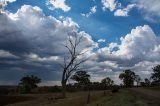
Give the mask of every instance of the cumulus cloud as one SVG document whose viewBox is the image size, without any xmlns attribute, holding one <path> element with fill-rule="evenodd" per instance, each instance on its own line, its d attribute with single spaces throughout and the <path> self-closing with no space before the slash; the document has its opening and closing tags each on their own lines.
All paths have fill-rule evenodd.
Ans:
<svg viewBox="0 0 160 106">
<path fill-rule="evenodd" d="M 113 65 L 111 69 L 116 71 L 117 70 L 132 69 L 137 70 L 142 74 L 141 70 L 142 68 L 144 72 L 143 73 L 145 73 L 145 71 L 152 70 L 151 67 L 155 66 L 156 65 L 160 62 L 160 58 L 157 58 L 160 56 L 159 47 L 160 43 L 159 41 L 159 37 L 157 37 L 153 31 L 148 25 L 143 25 L 145 26 L 139 26 L 134 29 L 132 29 L 131 33 L 130 33 L 125 36 L 121 38 L 121 42 L 119 46 L 117 43 L 112 43 L 107 47 L 102 48 L 98 50 L 97 56 L 100 62 L 107 61 L 113 61 L 118 65 L 117 68 L 113 68 Z M 117 50 L 113 50 L 116 46 Z M 146 68 L 143 67 L 148 67 L 147 70 L 145 70 Z M 151 63 L 153 64 L 150 64 Z"/>
<path fill-rule="evenodd" d="M 117 9 L 114 13 L 114 16 L 126 16 L 124 17 L 129 16 L 128 14 L 133 7 L 135 7 L 135 4 L 131 4 L 129 5 L 125 8 L 121 9 Z"/>
<path fill-rule="evenodd" d="M 115 1 L 117 0 L 101 0 L 103 7 L 102 8 L 104 11 L 108 9 L 111 11 L 113 11 L 117 8 L 115 7 L 119 4 Z"/>
<path fill-rule="evenodd" d="M 114 16 L 121 16 L 125 17 L 129 15 L 128 14 L 132 8 L 136 6 L 135 4 L 131 4 L 127 5 L 127 7 L 126 8 L 122 7 L 122 4 L 115 0 L 101 0 L 103 7 L 102 6 L 103 11 L 107 10 L 108 9 L 112 12 L 114 12 Z"/>
<path fill-rule="evenodd" d="M 61 9 L 65 12 L 67 12 L 72 8 L 68 6 L 65 2 L 65 0 L 46 0 L 46 4 L 50 10 L 59 9 Z"/>
<path fill-rule="evenodd" d="M 156 21 L 160 22 L 160 11 L 159 13 L 160 7 L 160 1 L 158 0 L 146 0 L 148 1 L 144 0 L 132 0 L 133 3 L 136 3 L 136 7 L 140 10 L 141 10 L 141 12 L 144 16 L 144 18 L 152 22 L 156 22 L 154 21 L 158 22 Z"/>
<path fill-rule="evenodd" d="M 160 63 L 160 39 L 156 35 L 150 26 L 146 25 L 142 26 L 137 26 L 136 28 L 132 29 L 130 33 L 124 36 L 120 39 L 120 43 L 111 42 L 108 46 L 102 48 L 98 48 L 97 42 L 93 41 L 91 36 L 84 31 L 79 31 L 80 26 L 69 17 L 64 17 L 59 20 L 52 16 L 46 16 L 43 12 L 41 8 L 37 7 L 33 7 L 29 5 L 24 5 L 15 13 L 11 13 L 7 12 L 0 15 L 0 51 L 1 57 L 3 54 L 3 60 L 0 56 L 1 71 L 0 78 L 0 82 L 7 82 L 13 81 L 13 83 L 17 82 L 21 77 L 27 74 L 34 74 L 40 77 L 49 84 L 60 80 L 62 72 L 58 63 L 63 61 L 63 57 L 67 53 L 63 45 L 66 44 L 66 39 L 70 36 L 82 36 L 82 41 L 78 49 L 80 52 L 87 51 L 84 57 L 88 59 L 83 66 L 93 75 L 92 79 L 96 80 L 100 80 L 105 77 L 108 76 L 112 78 L 119 83 L 118 76 L 123 70 L 128 69 L 132 69 L 137 73 L 141 75 L 149 75 L 151 68 L 156 65 Z M 105 40 L 103 39 L 98 41 L 101 42 Z M 14 59 L 14 56 L 19 57 Z"/>
<path fill-rule="evenodd" d="M 128 34 L 124 37 L 121 38 L 121 46 L 120 44 L 119 49 L 115 54 L 118 56 L 125 56 L 129 58 L 140 57 L 138 58 L 142 57 L 141 58 L 147 55 L 147 56 L 151 56 L 147 53 L 149 53 L 154 50 L 155 47 L 159 45 L 158 40 L 157 42 L 157 38 L 155 34 L 151 28 L 147 25 L 143 25 L 145 26 L 139 26 L 132 30 L 130 34 Z M 151 43 L 148 43 L 149 42 Z"/>
<path fill-rule="evenodd" d="M 33 7 L 29 5 L 24 5 L 15 13 L 2 13 L 0 16 L 0 38 L 1 36 L 0 43 L 0 54 L 3 54 L 3 57 L 11 56 L 13 57 L 12 53 L 13 54 L 19 58 L 15 60 L 16 59 L 9 59 L 11 60 L 5 59 L 6 58 L 0 60 L 1 66 L 1 73 L 4 73 L 3 76 L 4 77 L 0 76 L 0 80 L 4 78 L 4 79 L 9 80 L 10 74 L 8 75 L 6 70 L 12 70 L 12 74 L 14 75 L 14 79 L 11 80 L 17 80 L 21 77 L 27 74 L 35 74 L 45 80 L 59 80 L 61 76 L 61 72 L 62 72 L 58 63 L 62 61 L 63 57 L 67 52 L 65 48 L 64 50 L 64 44 L 66 44 L 66 39 L 70 36 L 82 36 L 82 42 L 79 46 L 79 51 L 86 51 L 86 50 L 91 53 L 92 49 L 96 48 L 98 44 L 92 40 L 92 38 L 90 35 L 83 31 L 79 31 L 79 25 L 70 18 L 68 17 L 59 20 L 54 17 L 50 16 L 45 16 L 45 15 L 42 10 L 38 7 Z M 15 67 L 17 67 L 23 69 L 21 73 L 19 73 Z"/>
<path fill-rule="evenodd" d="M 97 6 L 94 6 L 90 8 L 90 12 L 86 13 L 87 14 L 81 13 L 82 16 L 88 17 L 95 13 L 96 13 L 97 9 L 96 11 Z"/>
</svg>

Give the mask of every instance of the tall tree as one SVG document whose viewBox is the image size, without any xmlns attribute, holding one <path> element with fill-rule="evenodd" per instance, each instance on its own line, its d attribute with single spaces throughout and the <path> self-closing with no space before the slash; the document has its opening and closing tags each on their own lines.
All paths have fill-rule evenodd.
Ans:
<svg viewBox="0 0 160 106">
<path fill-rule="evenodd" d="M 32 89 L 37 87 L 37 84 L 41 82 L 41 79 L 36 76 L 30 75 L 32 76 L 27 76 L 29 75 L 26 76 L 21 78 L 19 85 L 21 87 L 25 93 L 31 92 Z"/>
<path fill-rule="evenodd" d="M 151 79 L 153 80 L 153 84 L 154 82 L 156 85 L 160 85 L 160 65 L 158 65 L 153 68 L 153 72 L 151 76 Z"/>
<path fill-rule="evenodd" d="M 124 70 L 124 72 L 119 75 L 119 77 L 122 81 L 123 79 L 123 83 L 126 87 L 130 87 L 133 86 L 135 78 L 135 73 L 130 70 Z"/>
<path fill-rule="evenodd" d="M 90 83 L 90 77 L 89 73 L 88 75 L 86 71 L 78 71 L 70 78 L 75 81 L 76 81 L 81 85 L 85 85 Z"/>
<path fill-rule="evenodd" d="M 103 79 L 102 78 L 101 82 L 103 85 L 108 86 L 112 86 L 114 83 L 114 81 L 108 77 L 107 77 Z"/>
<path fill-rule="evenodd" d="M 71 76 L 73 73 L 74 72 L 81 70 L 80 68 L 81 64 L 85 62 L 87 60 L 81 59 L 78 58 L 83 55 L 86 52 L 80 53 L 82 52 L 77 52 L 79 51 L 78 49 L 80 42 L 81 44 L 82 36 L 81 37 L 77 37 L 76 35 L 74 36 L 69 36 L 67 44 L 64 46 L 67 48 L 68 52 L 69 55 L 65 57 L 64 58 L 64 63 L 62 64 L 61 65 L 63 69 L 61 84 L 62 84 L 62 96 L 65 97 L 66 95 L 66 84 L 68 80 Z"/>
<path fill-rule="evenodd" d="M 141 79 L 139 75 L 135 75 L 135 80 L 137 84 L 137 86 L 141 84 L 140 83 Z"/>
</svg>

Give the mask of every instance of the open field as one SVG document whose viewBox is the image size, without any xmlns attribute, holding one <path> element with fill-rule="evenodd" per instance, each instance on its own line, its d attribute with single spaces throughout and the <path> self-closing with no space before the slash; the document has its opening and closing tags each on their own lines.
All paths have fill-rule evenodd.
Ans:
<svg viewBox="0 0 160 106">
<path fill-rule="evenodd" d="M 25 97 L 34 98 L 27 101 L 22 100 L 22 102 L 18 101 L 16 101 L 20 103 L 15 103 L 7 105 L 8 106 L 31 106 L 32 103 L 32 106 L 83 106 L 87 104 L 88 92 L 86 91 L 87 92 L 83 92 L 69 93 L 67 94 L 67 98 L 65 99 L 57 99 L 59 100 L 55 99 L 61 95 L 57 93 L 49 94 L 31 94 L 21 95 L 21 97 Z M 103 91 L 91 91 L 90 96 L 90 101 L 94 101 L 99 99 L 100 98 L 104 96 L 104 95 Z M 11 100 L 4 100 L 9 102 Z M 10 97 L 9 95 L 8 99 Z M 0 105 L 0 106 L 4 106 L 2 105 Z M 1 102 L 1 97 L 0 100 Z"/>
<path fill-rule="evenodd" d="M 152 88 L 132 88 L 130 89 L 124 89 L 119 91 L 121 92 L 117 93 L 108 95 L 86 106 L 160 106 L 160 92 L 156 90 L 152 90 L 155 88 L 150 89 Z"/>
<path fill-rule="evenodd" d="M 0 100 L 1 106 L 7 105 L 8 106 L 160 106 L 160 93 L 159 88 L 133 88 L 129 89 L 122 89 L 117 93 L 111 93 L 111 91 L 107 91 L 106 94 L 107 95 L 104 95 L 104 91 L 91 91 L 90 100 L 90 104 L 87 105 L 88 91 L 84 92 L 68 93 L 66 99 L 57 99 L 60 95 L 59 93 L 47 94 L 31 94 L 8 96 L 0 96 Z"/>
</svg>

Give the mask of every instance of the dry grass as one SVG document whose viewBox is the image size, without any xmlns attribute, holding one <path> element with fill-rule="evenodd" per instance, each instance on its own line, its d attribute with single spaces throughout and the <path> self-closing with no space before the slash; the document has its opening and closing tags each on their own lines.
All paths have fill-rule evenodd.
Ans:
<svg viewBox="0 0 160 106">
<path fill-rule="evenodd" d="M 25 101 L 20 103 L 11 104 L 6 106 L 85 106 L 87 104 L 88 92 L 77 92 L 75 93 L 69 93 L 67 94 L 67 98 L 63 99 L 57 99 L 59 100 L 51 99 L 47 99 L 50 98 L 54 98 L 60 95 L 61 94 L 54 94 L 56 93 L 50 94 L 34 94 L 24 95 L 20 95 L 23 97 L 28 96 L 36 98 L 29 101 Z M 90 94 L 90 102 L 92 102 L 99 99 L 100 98 L 104 96 L 103 91 L 91 91 Z"/>
</svg>

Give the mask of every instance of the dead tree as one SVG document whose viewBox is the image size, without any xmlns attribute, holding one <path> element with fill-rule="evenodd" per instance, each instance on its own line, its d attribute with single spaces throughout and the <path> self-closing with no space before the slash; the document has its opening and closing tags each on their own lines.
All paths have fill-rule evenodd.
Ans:
<svg viewBox="0 0 160 106">
<path fill-rule="evenodd" d="M 79 59 L 79 57 L 83 55 L 85 52 L 82 53 L 77 51 L 80 51 L 77 49 L 79 49 L 78 47 L 81 42 L 82 38 L 82 35 L 81 37 L 75 36 L 69 36 L 68 39 L 66 46 L 65 44 L 66 49 L 67 47 L 68 53 L 69 56 L 65 56 L 64 59 L 63 65 L 61 65 L 63 69 L 61 84 L 62 84 L 62 95 L 65 99 L 66 95 L 66 85 L 68 80 L 74 72 L 79 71 L 77 70 L 81 70 L 80 69 L 81 64 L 85 62 L 86 60 L 87 59 L 83 60 L 85 59 Z"/>
</svg>

